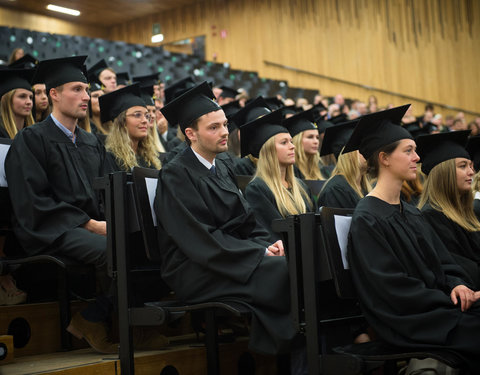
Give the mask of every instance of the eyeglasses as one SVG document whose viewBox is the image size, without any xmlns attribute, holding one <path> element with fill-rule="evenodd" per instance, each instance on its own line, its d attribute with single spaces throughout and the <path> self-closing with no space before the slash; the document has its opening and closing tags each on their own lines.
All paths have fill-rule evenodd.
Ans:
<svg viewBox="0 0 480 375">
<path fill-rule="evenodd" d="M 151 122 L 153 118 L 149 113 L 135 112 L 131 114 L 127 114 L 126 116 L 130 116 L 136 118 L 134 119 L 140 120 L 144 117 L 149 122 Z"/>
</svg>

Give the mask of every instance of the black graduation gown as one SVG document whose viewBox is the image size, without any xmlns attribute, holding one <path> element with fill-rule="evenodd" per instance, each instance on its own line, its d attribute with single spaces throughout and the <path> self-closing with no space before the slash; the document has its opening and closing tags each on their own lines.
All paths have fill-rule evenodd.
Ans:
<svg viewBox="0 0 480 375">
<path fill-rule="evenodd" d="M 3 119 L 0 115 L 0 138 L 9 138 L 10 140 L 10 137 L 6 130 L 4 124 Z"/>
<path fill-rule="evenodd" d="M 433 229 L 458 264 L 464 268 L 475 284 L 475 290 L 480 290 L 480 232 L 468 232 L 459 225 L 451 220 L 441 212 L 432 208 L 430 204 L 426 204 L 422 209 L 422 213 L 427 222 Z"/>
<path fill-rule="evenodd" d="M 453 287 L 462 284 L 472 287 L 468 277 L 454 261 L 441 241 L 426 223 L 419 210 L 408 204 L 402 202 L 403 214 L 399 206 L 391 205 L 375 197 L 367 196 L 358 203 L 354 213 L 350 231 L 348 256 L 352 275 L 362 309 L 368 322 L 380 337 L 389 343 L 396 345 L 415 348 L 430 347 L 449 348 L 457 351 L 466 357 L 470 368 L 478 370 L 480 366 L 480 309 L 477 303 L 466 312 L 462 312 L 459 305 L 454 306 L 449 296 Z"/>
<path fill-rule="evenodd" d="M 272 243 L 268 239 L 268 234 L 256 221 L 253 212 L 235 184 L 233 173 L 222 158 L 216 158 L 216 175 L 204 168 L 189 147 L 161 169 L 154 206 L 159 222 L 159 240 L 162 250 L 162 277 L 181 299 L 190 303 L 204 302 L 211 300 L 236 300 L 250 306 L 253 311 L 250 347 L 254 350 L 271 354 L 287 351 L 295 332 L 290 316 L 288 270 L 285 257 L 265 257 L 266 248 Z"/>
<path fill-rule="evenodd" d="M 283 219 L 283 217 L 278 210 L 275 198 L 272 192 L 263 179 L 256 177 L 246 186 L 245 195 L 246 199 L 253 210 L 257 219 L 260 223 L 270 234 L 270 242 L 274 242 L 282 238 L 280 234 L 273 231 L 272 228 L 272 221 L 276 219 Z M 314 212 L 314 207 L 305 200 L 305 203 L 307 208 L 307 212 Z M 302 185 L 307 192 L 310 190 L 304 185 L 304 183 L 297 179 Z M 310 196 L 311 202 L 315 201 Z"/>
<path fill-rule="evenodd" d="M 256 167 L 254 163 L 252 162 L 250 158 L 246 157 L 242 158 L 235 158 L 234 161 L 234 173 L 237 175 L 248 175 L 252 176 L 254 175 L 256 171 Z"/>
<path fill-rule="evenodd" d="M 318 202 L 319 207 L 326 206 L 324 207 L 345 208 L 355 208 L 361 198 L 349 184 L 343 175 L 336 175 L 326 182 L 319 195 Z"/>
<path fill-rule="evenodd" d="M 182 143 L 182 140 L 177 137 L 175 133 L 169 131 L 167 134 L 167 140 L 165 145 L 164 146 L 166 150 L 166 151 L 170 151 Z"/>
<path fill-rule="evenodd" d="M 17 134 L 6 158 L 5 166 L 14 216 L 13 225 L 14 232 L 27 254 L 33 255 L 41 252 L 64 233 L 84 224 L 90 219 L 103 220 L 103 215 L 100 210 L 98 193 L 92 188 L 93 179 L 103 176 L 104 168 L 105 151 L 95 136 L 77 127 L 75 144 L 57 127 L 49 116 L 46 120 L 26 128 Z"/>
<path fill-rule="evenodd" d="M 474 199 L 473 208 L 476 215 L 479 220 L 480 220 L 480 199 Z"/>
<path fill-rule="evenodd" d="M 122 165 L 120 161 L 118 160 L 114 154 L 108 151 L 106 152 L 105 169 L 105 173 L 107 173 L 119 171 L 131 172 L 130 170 L 126 170 Z M 141 157 L 137 155 L 137 162 L 139 167 L 155 169 L 156 168 L 152 165 L 148 165 L 148 163 Z"/>
<path fill-rule="evenodd" d="M 319 163 L 319 168 L 321 173 L 325 178 L 329 178 L 334 168 L 334 166 L 328 166 L 320 164 Z M 295 164 L 294 167 L 294 174 L 298 179 L 305 180 L 305 177 L 298 167 Z"/>
<path fill-rule="evenodd" d="M 90 121 L 91 131 L 91 133 L 95 135 L 102 145 L 105 145 L 107 135 L 100 132 L 94 122 Z"/>
</svg>

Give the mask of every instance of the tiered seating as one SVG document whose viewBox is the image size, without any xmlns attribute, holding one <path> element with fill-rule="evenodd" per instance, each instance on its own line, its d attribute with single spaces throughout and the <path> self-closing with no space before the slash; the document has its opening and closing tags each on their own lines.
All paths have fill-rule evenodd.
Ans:
<svg viewBox="0 0 480 375">
<path fill-rule="evenodd" d="M 0 59 L 6 63 L 9 57 L 9 53 L 16 47 L 21 45 L 25 51 L 40 60 L 76 55 L 88 55 L 87 66 L 91 66 L 102 58 L 117 72 L 129 72 L 131 76 L 137 76 L 151 74 L 156 72 L 161 73 L 161 78 L 167 85 L 188 75 L 196 77 L 197 81 L 207 80 L 213 82 L 214 84 L 246 89 L 251 97 L 262 95 L 267 97 L 279 94 L 285 97 L 288 96 L 288 82 L 258 77 L 256 72 L 231 69 L 228 63 L 224 64 L 204 61 L 197 56 L 178 53 L 172 53 L 160 47 L 151 47 L 139 44 L 131 44 L 120 41 L 110 41 L 97 38 L 93 38 L 45 33 L 16 28 L 0 27 L 0 42 L 4 47 L 0 52 Z M 308 92 L 310 101 L 314 97 Z M 296 98 L 298 94 L 291 97 Z"/>
</svg>

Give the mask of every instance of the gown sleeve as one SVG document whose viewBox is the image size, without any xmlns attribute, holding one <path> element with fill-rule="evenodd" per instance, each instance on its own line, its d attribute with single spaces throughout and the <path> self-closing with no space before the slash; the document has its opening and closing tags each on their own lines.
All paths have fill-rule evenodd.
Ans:
<svg viewBox="0 0 480 375">
<path fill-rule="evenodd" d="M 262 240 L 249 237 L 256 226 L 254 220 L 249 233 L 243 231 L 245 214 L 233 215 L 231 220 L 225 223 L 217 223 L 215 212 L 216 207 L 210 207 L 195 184 L 195 180 L 187 169 L 175 164 L 161 170 L 155 201 L 155 211 L 163 228 L 187 258 L 209 270 L 236 281 L 246 283 L 263 258 L 268 243 Z M 221 199 L 229 200 L 228 193 L 224 191 L 216 191 L 211 194 L 219 194 L 219 203 Z M 235 228 L 239 228 L 239 232 L 235 234 Z"/>
</svg>

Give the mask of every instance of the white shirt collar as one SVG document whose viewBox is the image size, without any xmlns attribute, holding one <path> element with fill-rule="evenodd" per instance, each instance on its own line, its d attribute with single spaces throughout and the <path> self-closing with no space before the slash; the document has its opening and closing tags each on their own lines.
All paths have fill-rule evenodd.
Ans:
<svg viewBox="0 0 480 375">
<path fill-rule="evenodd" d="M 478 190 L 475 194 L 474 199 L 476 199 L 480 200 L 480 193 Z"/>
<path fill-rule="evenodd" d="M 213 160 L 213 164 L 209 162 L 209 161 L 204 158 L 199 154 L 192 148 L 191 149 L 199 161 L 200 161 L 209 171 L 211 167 L 215 165 L 215 159 Z"/>
</svg>

